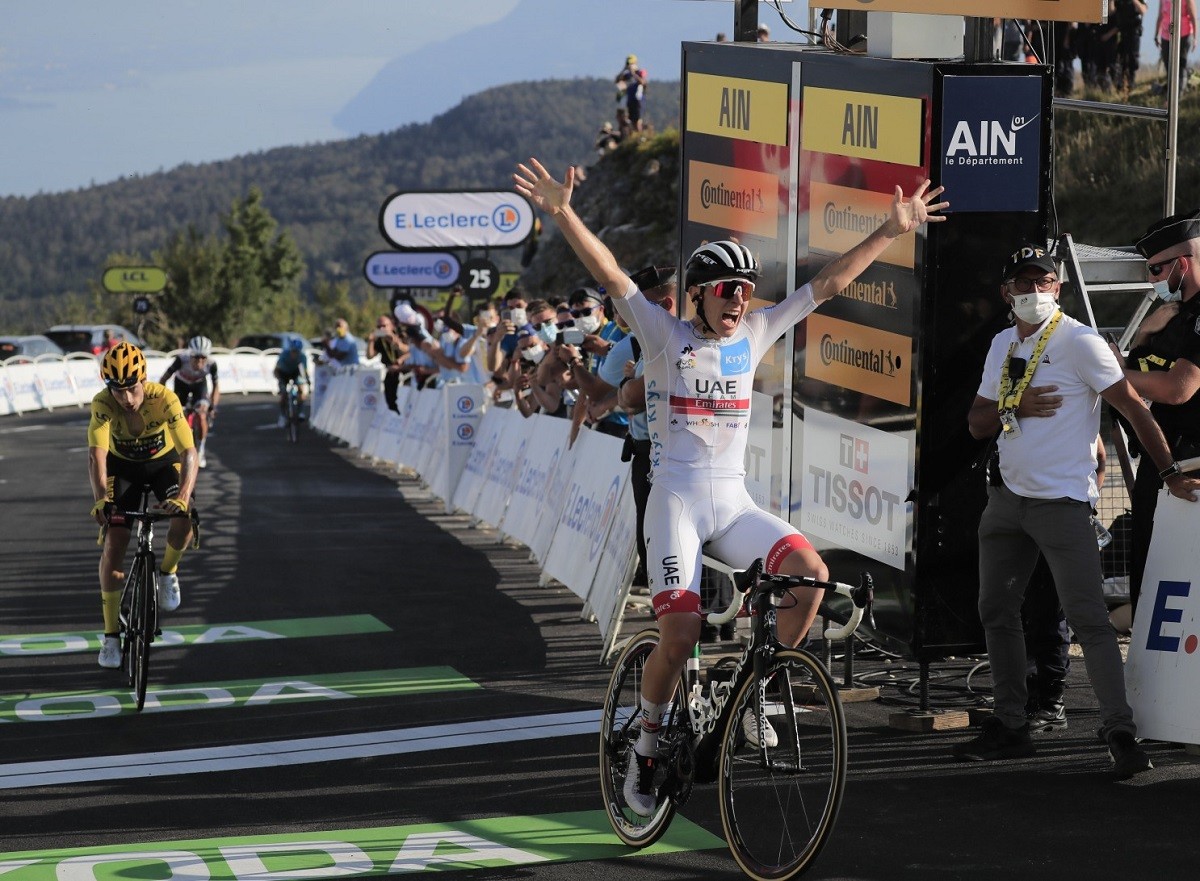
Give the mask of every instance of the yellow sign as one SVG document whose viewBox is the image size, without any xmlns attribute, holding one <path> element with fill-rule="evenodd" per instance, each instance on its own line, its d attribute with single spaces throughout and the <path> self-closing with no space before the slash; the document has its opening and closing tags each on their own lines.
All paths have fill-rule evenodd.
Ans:
<svg viewBox="0 0 1200 881">
<path fill-rule="evenodd" d="M 727 230 L 733 230 L 773 239 L 777 237 L 779 214 L 778 188 L 782 185 L 778 177 L 770 174 L 697 161 L 689 161 L 687 215 L 688 220 Z"/>
<path fill-rule="evenodd" d="M 915 166 L 921 166 L 922 99 L 811 87 L 804 88 L 802 145 L 805 150 Z"/>
<path fill-rule="evenodd" d="M 893 195 L 838 186 L 814 181 L 810 187 L 809 245 L 811 249 L 833 254 L 843 254 L 859 243 L 888 219 L 892 206 Z M 895 238 L 878 259 L 890 264 L 910 269 L 914 268 L 916 235 L 915 230 Z"/>
<path fill-rule="evenodd" d="M 808 317 L 806 331 L 805 373 L 810 378 L 851 389 L 905 406 L 911 405 L 911 372 L 912 342 L 911 338 L 813 313 Z"/>
<path fill-rule="evenodd" d="M 777 145 L 787 145 L 788 111 L 788 84 L 696 73 L 689 73 L 687 79 L 686 117 L 688 131 Z"/>
<path fill-rule="evenodd" d="M 155 293 L 163 290 L 167 286 L 168 278 L 164 270 L 156 267 L 142 266 L 138 267 L 113 267 L 104 272 L 102 284 L 105 290 L 114 293 Z"/>
<path fill-rule="evenodd" d="M 1105 0 L 832 0 L 821 5 L 833 8 L 865 12 L 890 12 L 936 14 L 992 18 L 1025 18 L 1039 20 L 1072 21 L 1101 23 L 1106 20 L 1110 3 Z"/>
</svg>

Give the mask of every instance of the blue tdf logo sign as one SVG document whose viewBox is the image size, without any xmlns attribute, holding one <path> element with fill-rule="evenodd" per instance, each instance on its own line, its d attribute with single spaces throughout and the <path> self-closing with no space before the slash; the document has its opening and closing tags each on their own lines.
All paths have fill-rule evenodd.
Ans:
<svg viewBox="0 0 1200 881">
<path fill-rule="evenodd" d="M 749 340 L 743 339 L 735 343 L 720 348 L 721 365 L 721 372 L 722 376 L 741 375 L 751 371 L 751 360 Z"/>
<path fill-rule="evenodd" d="M 1182 623 L 1184 609 L 1176 607 L 1168 607 L 1168 601 L 1174 597 L 1185 598 L 1189 596 L 1191 583 L 1186 581 L 1161 580 L 1151 614 L 1146 643 L 1147 650 L 1175 653 L 1180 649 L 1180 637 L 1164 635 L 1162 631 L 1164 625 Z M 1198 642 L 1197 636 L 1193 634 L 1186 637 L 1183 641 L 1184 651 L 1189 654 L 1195 652 Z"/>
</svg>

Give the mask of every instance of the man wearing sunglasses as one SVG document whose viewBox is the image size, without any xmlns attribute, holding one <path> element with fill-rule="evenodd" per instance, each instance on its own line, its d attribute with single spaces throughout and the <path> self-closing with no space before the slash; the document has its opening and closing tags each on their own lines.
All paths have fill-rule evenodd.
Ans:
<svg viewBox="0 0 1200 881">
<path fill-rule="evenodd" d="M 993 683 L 994 715 L 984 723 L 982 733 L 952 750 L 959 760 L 984 761 L 1024 757 L 1035 752 L 1026 715 L 1026 655 L 1020 608 L 1040 551 L 1050 569 L 1063 608 L 1083 650 L 1089 679 L 1100 705 L 1101 735 L 1106 741 L 1118 780 L 1152 768 L 1149 757 L 1136 741 L 1132 712 L 1126 699 L 1122 659 L 1103 598 L 1101 561 L 1090 513 L 1097 499 L 1095 443 L 1099 428 L 1099 396 L 1127 417 L 1157 471 L 1170 471 L 1173 461 L 1163 435 L 1125 378 L 1119 362 L 1096 332 L 1059 310 L 1060 283 L 1054 257 L 1038 245 L 1024 245 L 1011 255 L 1001 273 L 1000 295 L 1013 311 L 1015 325 L 996 335 L 987 354 L 977 395 L 968 415 L 969 432 L 977 439 L 997 438 L 1001 484 L 987 487 L 988 501 L 979 526 L 979 613 L 984 629 Z M 1174 472 L 1166 480 L 1172 494 L 1191 501 L 1200 484 Z"/>
<path fill-rule="evenodd" d="M 682 291 L 697 307 L 693 319 L 682 320 L 649 302 L 603 243 L 586 228 L 570 204 L 576 176 L 569 168 L 564 182 L 555 181 L 535 158 L 513 175 L 517 190 L 553 217 L 564 237 L 596 281 L 604 287 L 637 336 L 645 362 L 646 410 L 651 446 L 652 483 L 645 516 L 648 579 L 661 639 L 646 662 L 642 687 L 641 735 L 630 755 L 623 795 L 632 811 L 646 817 L 654 813 L 658 728 L 682 669 L 701 633 L 700 601 L 701 549 L 708 541 L 711 552 L 733 566 L 744 569 L 763 557 L 768 571 L 826 579 L 827 570 L 815 548 L 787 522 L 756 507 L 744 484 L 753 376 L 759 360 L 788 329 L 849 284 L 878 257 L 895 238 L 941 216 L 931 216 L 949 203 L 932 203 L 942 190 L 923 182 L 909 199 L 896 187 L 889 218 L 864 241 L 823 268 L 814 279 L 775 305 L 748 312 L 759 270 L 758 260 L 745 246 L 728 240 L 699 246 L 684 266 Z M 820 600 L 814 591 L 796 591 L 796 604 L 778 610 L 779 640 L 794 646 L 805 636 Z M 761 732 L 750 713 L 741 722 L 748 740 L 770 746 L 778 737 L 768 725 Z"/>
<path fill-rule="evenodd" d="M 1174 461 L 1200 456 L 1200 342 L 1200 230 L 1200 211 L 1180 212 L 1152 225 L 1134 246 L 1148 260 L 1149 278 L 1163 304 L 1143 321 L 1132 340 L 1124 374 L 1139 396 L 1151 402 L 1150 411 L 1170 445 Z M 1130 598 L 1135 611 L 1150 543 L 1158 494 L 1162 482 L 1155 467 L 1139 467 L 1131 496 Z"/>
</svg>

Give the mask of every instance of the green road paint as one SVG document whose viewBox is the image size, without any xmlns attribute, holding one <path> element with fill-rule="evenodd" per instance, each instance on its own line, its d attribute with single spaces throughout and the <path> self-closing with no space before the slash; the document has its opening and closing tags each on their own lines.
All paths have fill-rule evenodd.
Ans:
<svg viewBox="0 0 1200 881">
<path fill-rule="evenodd" d="M 143 712 L 213 709 L 236 706 L 249 707 L 285 702 L 366 698 L 475 689 L 481 686 L 448 667 L 416 668 L 210 683 L 149 686 Z M 130 692 L 82 690 L 34 695 L 0 696 L 0 723 L 19 721 L 57 721 L 94 718 L 132 712 L 136 704 Z"/>
<path fill-rule="evenodd" d="M 724 841 L 678 815 L 659 843 L 639 851 L 624 846 L 613 833 L 602 810 L 536 816 L 503 817 L 430 824 L 194 840 L 166 841 L 140 844 L 0 854 L 0 877 L 7 881 L 127 881 L 131 878 L 188 878 L 197 881 L 280 881 L 297 878 L 318 879 L 352 875 L 359 877 L 418 872 L 493 868 L 553 862 L 573 862 L 724 847 Z"/>
<path fill-rule="evenodd" d="M 372 615 L 363 614 L 327 617 L 272 620 L 224 624 L 202 624 L 165 627 L 156 644 L 167 646 L 211 644 L 219 643 L 390 632 L 390 628 Z M 94 632 L 63 632 L 59 633 L 24 634 L 0 636 L 0 657 L 27 657 L 100 650 L 102 635 Z"/>
</svg>

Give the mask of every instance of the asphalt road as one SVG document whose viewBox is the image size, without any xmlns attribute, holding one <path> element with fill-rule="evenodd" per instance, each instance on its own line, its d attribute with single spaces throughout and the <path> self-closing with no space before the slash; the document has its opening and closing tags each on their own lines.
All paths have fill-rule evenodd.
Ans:
<svg viewBox="0 0 1200 881">
<path fill-rule="evenodd" d="M 0 871 L 8 881 L 206 878 L 313 878 L 450 869 L 472 878 L 742 878 L 721 840 L 715 787 L 699 787 L 676 820 L 661 853 L 632 853 L 607 831 L 595 775 L 596 719 L 608 670 L 598 665 L 600 632 L 580 618 L 581 602 L 561 586 L 541 587 L 527 551 L 444 511 L 414 480 L 373 465 L 310 431 L 295 446 L 284 443 L 266 397 L 226 397 L 196 493 L 203 517 L 202 547 L 186 554 L 180 570 L 184 604 L 163 620 L 166 642 L 155 647 L 147 708 L 134 714 L 121 674 L 95 665 L 100 614 L 85 456 L 85 410 L 0 419 Z M 895 684 L 884 688 L 885 701 L 849 705 L 851 776 L 835 836 L 808 877 L 832 879 L 1193 878 L 1194 805 L 1200 767 L 1180 749 L 1150 745 L 1157 769 L 1125 784 L 1110 781 L 1093 701 L 1078 663 L 1068 697 L 1071 727 L 1040 739 L 1037 757 L 998 766 L 955 764 L 947 752 L 963 733 L 906 734 L 887 724 L 908 698 Z M 910 666 L 877 657 L 864 659 L 858 671 L 893 682 L 911 678 Z M 948 665 L 939 703 L 968 701 L 962 665 Z"/>
</svg>

